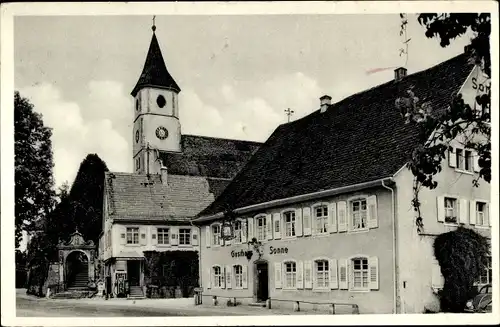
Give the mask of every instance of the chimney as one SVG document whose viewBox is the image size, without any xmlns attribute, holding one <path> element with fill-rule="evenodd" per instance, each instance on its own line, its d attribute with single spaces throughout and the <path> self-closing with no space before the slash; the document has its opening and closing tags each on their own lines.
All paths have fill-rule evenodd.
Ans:
<svg viewBox="0 0 500 327">
<path fill-rule="evenodd" d="M 160 175 L 161 181 L 163 185 L 167 185 L 168 179 L 168 174 L 167 167 L 166 167 L 162 165 L 160 169 Z"/>
<path fill-rule="evenodd" d="M 403 67 L 400 67 L 394 70 L 395 74 L 395 81 L 398 81 L 407 76 L 407 69 Z"/>
<path fill-rule="evenodd" d="M 331 99 L 332 99 L 329 95 L 325 95 L 321 97 L 320 98 L 320 112 L 323 113 L 326 111 L 331 104 Z"/>
</svg>

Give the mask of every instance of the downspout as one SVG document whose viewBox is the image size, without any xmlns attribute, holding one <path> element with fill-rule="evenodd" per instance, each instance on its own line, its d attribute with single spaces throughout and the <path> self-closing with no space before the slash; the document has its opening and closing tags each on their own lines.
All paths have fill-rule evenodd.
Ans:
<svg viewBox="0 0 500 327">
<path fill-rule="evenodd" d="M 396 314 L 397 312 L 397 292 L 398 288 L 397 275 L 396 246 L 396 236 L 395 213 L 395 202 L 394 189 L 385 185 L 385 181 L 382 181 L 382 186 L 387 189 L 391 191 L 391 202 L 392 236 L 392 248 L 393 270 L 394 289 L 393 296 L 393 313 Z"/>
</svg>

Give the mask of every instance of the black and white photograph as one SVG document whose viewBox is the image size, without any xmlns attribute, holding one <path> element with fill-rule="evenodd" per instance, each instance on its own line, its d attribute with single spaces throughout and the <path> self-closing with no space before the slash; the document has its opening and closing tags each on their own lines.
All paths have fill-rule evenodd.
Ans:
<svg viewBox="0 0 500 327">
<path fill-rule="evenodd" d="M 306 2 L 2 3 L 1 112 L 2 326 L 174 325 L 349 324 L 398 323 L 500 323 L 498 299 L 499 218 L 498 197 L 498 3 L 493 1 L 435 1 Z"/>
</svg>

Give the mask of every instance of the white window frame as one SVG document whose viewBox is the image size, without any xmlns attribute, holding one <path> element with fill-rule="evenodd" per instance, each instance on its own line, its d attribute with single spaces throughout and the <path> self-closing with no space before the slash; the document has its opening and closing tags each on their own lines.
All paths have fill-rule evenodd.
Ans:
<svg viewBox="0 0 500 327">
<path fill-rule="evenodd" d="M 192 246 L 191 238 L 192 236 L 192 229 L 188 227 L 181 227 L 183 228 L 179 228 L 179 235 L 178 233 L 179 240 L 178 244 L 181 246 Z M 181 231 L 183 231 L 188 230 L 189 232 L 187 239 L 187 243 L 181 243 L 182 238 L 181 235 Z M 185 238 L 185 235 L 184 236 Z"/>
<path fill-rule="evenodd" d="M 481 287 L 488 284 L 492 284 L 492 272 L 493 274 L 492 265 L 492 257 L 490 256 L 488 256 L 488 265 L 484 269 L 486 272 L 486 276 L 487 282 L 485 283 L 482 282 L 481 277 L 483 276 L 481 276 L 483 272 L 480 273 L 479 279 L 475 284 Z"/>
<path fill-rule="evenodd" d="M 234 264 L 232 268 L 233 268 L 234 284 L 234 289 L 243 289 L 243 266 L 240 264 Z M 240 272 L 241 273 L 237 273 L 237 269 L 239 266 Z"/>
<path fill-rule="evenodd" d="M 455 226 L 459 224 L 460 217 L 459 216 L 459 198 L 455 196 L 449 195 L 444 195 L 443 197 L 444 203 L 442 204 L 444 207 L 445 216 L 444 217 L 444 224 L 446 225 L 450 225 Z M 450 221 L 446 221 L 449 216 L 448 217 L 449 210 L 454 210 L 455 217 L 456 221 L 454 222 Z M 447 207 L 447 199 L 454 200 L 455 207 L 451 208 Z"/>
<path fill-rule="evenodd" d="M 169 227 L 157 227 L 156 230 L 156 244 L 162 246 L 170 246 L 170 236 L 171 236 Z M 159 237 L 161 233 L 162 237 L 162 243 L 160 243 L 160 237 Z M 167 237 L 167 243 L 165 243 L 165 234 Z M 166 230 L 167 232 L 162 231 L 160 234 L 160 230 Z"/>
<path fill-rule="evenodd" d="M 222 266 L 218 265 L 214 265 L 211 270 L 212 286 L 212 288 L 221 289 L 223 288 L 222 285 L 223 287 L 224 270 Z M 216 268 L 219 269 L 219 274 L 216 274 Z M 217 281 L 216 279 L 217 277 Z"/>
<path fill-rule="evenodd" d="M 130 246 L 139 245 L 140 243 L 140 228 L 137 226 L 127 226 L 126 229 L 126 245 Z M 130 232 L 132 241 L 130 244 L 129 241 L 129 230 Z M 137 235 L 137 242 L 134 242 L 134 236 Z"/>
<path fill-rule="evenodd" d="M 311 216 L 312 216 L 311 222 L 312 234 L 315 235 L 325 235 L 329 234 L 329 221 L 330 217 L 329 204 L 327 203 L 317 203 L 312 206 L 312 212 Z M 324 228 L 327 230 L 321 232 L 317 229 L 318 223 L 318 218 L 319 218 L 324 221 Z M 326 216 L 317 217 L 317 209 L 320 209 L 318 208 L 322 208 L 326 209 Z"/>
<path fill-rule="evenodd" d="M 348 260 L 349 265 L 349 269 L 347 277 L 348 279 L 348 285 L 349 291 L 358 292 L 370 292 L 370 275 L 369 256 L 360 254 L 360 255 L 351 256 Z M 353 284 L 355 284 L 355 273 L 354 260 L 366 260 L 367 269 L 361 268 L 361 274 L 362 282 L 364 277 L 363 273 L 366 273 L 366 287 L 360 286 L 362 287 L 357 287 Z M 352 276 L 352 280 L 350 280 L 350 276 Z"/>
<path fill-rule="evenodd" d="M 266 215 L 262 214 L 258 215 L 254 217 L 254 221 L 255 227 L 254 225 L 255 230 L 255 234 L 254 236 L 258 241 L 262 242 L 267 240 L 267 236 Z M 263 225 L 259 227 L 259 221 L 263 221 Z M 262 238 L 260 238 L 260 231 L 262 231 Z"/>
<path fill-rule="evenodd" d="M 241 244 L 242 242 L 243 225 L 243 221 L 241 219 L 237 219 L 234 223 L 234 236 L 235 236 L 234 240 L 235 244 Z M 240 228 L 238 230 L 236 227 L 239 223 Z"/>
<path fill-rule="evenodd" d="M 478 199 L 474 200 L 474 201 L 476 209 L 476 222 L 475 226 L 477 227 L 484 228 L 490 228 L 490 224 L 489 220 L 492 218 L 490 216 L 489 218 L 488 206 L 488 202 L 484 200 Z M 478 209 L 478 204 L 483 204 L 483 208 L 481 222 L 483 223 L 479 224 L 480 211 Z M 485 224 L 485 216 L 487 216 L 488 220 L 487 224 L 486 222 Z"/>
<path fill-rule="evenodd" d="M 348 220 L 347 222 L 348 226 L 348 230 L 351 232 L 362 232 L 367 231 L 369 230 L 368 223 L 368 196 L 366 195 L 359 195 L 349 198 L 347 201 L 348 209 L 347 207 L 348 212 L 347 214 Z M 354 203 L 359 201 L 360 205 L 360 209 L 361 215 L 364 210 L 365 223 L 365 227 L 358 228 L 354 228 Z M 365 203 L 365 209 L 361 210 L 363 200 Z M 362 216 L 361 219 L 363 219 Z"/>
<path fill-rule="evenodd" d="M 328 258 L 322 257 L 318 257 L 320 258 L 314 258 L 313 263 L 312 280 L 313 278 L 313 290 L 320 291 L 330 291 L 330 269 L 329 265 L 330 263 Z M 326 264 L 326 268 L 327 269 L 322 272 L 325 277 L 326 281 L 326 285 L 320 286 L 318 286 L 318 273 L 319 275 L 318 266 L 318 262 L 325 262 Z"/>
<path fill-rule="evenodd" d="M 282 262 L 282 289 L 285 290 L 296 290 L 297 288 L 297 272 L 298 268 L 297 265 L 297 261 L 292 259 L 287 259 Z M 292 278 L 295 282 L 293 286 L 289 286 L 287 283 L 288 279 L 287 278 L 287 274 L 291 274 Z M 287 272 L 287 264 L 291 263 L 290 264 L 294 263 L 295 271 L 291 272 Z"/>
<path fill-rule="evenodd" d="M 222 238 L 222 225 L 219 223 L 214 223 L 210 225 L 210 233 L 211 241 L 210 239 L 211 246 L 222 246 L 223 243 Z M 218 233 L 215 233 L 214 230 L 215 227 L 218 227 Z M 218 236 L 218 243 L 215 242 L 216 238 L 217 234 Z"/>
<path fill-rule="evenodd" d="M 466 149 L 462 147 L 454 147 L 455 154 L 456 158 L 455 165 L 455 171 L 462 173 L 469 174 L 474 174 L 474 155 L 476 155 L 474 151 L 470 149 Z M 467 162 L 466 152 L 470 153 L 469 154 L 468 160 L 469 169 L 466 169 L 466 160 Z"/>
<path fill-rule="evenodd" d="M 296 230 L 297 226 L 296 208 L 289 208 L 287 209 L 282 211 L 281 214 L 282 225 L 281 232 L 282 238 L 296 238 L 297 236 Z M 286 215 L 289 213 L 293 215 L 293 221 L 292 221 L 288 223 L 286 222 Z M 288 224 L 291 226 L 290 231 L 293 231 L 293 235 L 289 235 L 287 234 L 288 228 Z"/>
</svg>

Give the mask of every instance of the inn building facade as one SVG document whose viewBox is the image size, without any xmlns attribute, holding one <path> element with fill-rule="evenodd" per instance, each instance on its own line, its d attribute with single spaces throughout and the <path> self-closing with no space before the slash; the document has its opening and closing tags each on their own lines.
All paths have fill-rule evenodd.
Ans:
<svg viewBox="0 0 500 327">
<path fill-rule="evenodd" d="M 429 69 L 407 76 L 404 68 L 396 69 L 394 80 L 332 104 L 329 95 L 320 98 L 320 108 L 309 115 L 287 124 L 280 125 L 218 197 L 192 221 L 199 227 L 200 278 L 203 289 L 203 301 L 210 301 L 213 296 L 234 298 L 243 303 L 262 302 L 270 298 L 273 306 L 292 306 L 295 301 L 357 304 L 361 313 L 422 313 L 425 309 L 438 310 L 439 303 L 435 294 L 444 285 L 439 266 L 433 255 L 433 241 L 437 235 L 465 225 L 490 238 L 490 189 L 488 183 L 481 180 L 478 187 L 473 187 L 473 179 L 478 177 L 479 167 L 477 153 L 462 146 L 463 140 L 457 139 L 452 142 L 453 149 L 442 162 L 442 171 L 437 175 L 438 187 L 432 190 L 422 189 L 420 196 L 423 224 L 417 221 L 411 203 L 413 196 L 413 175 L 406 167 L 414 148 L 421 145 L 415 125 L 407 124 L 395 104 L 396 98 L 411 89 L 438 111 L 446 107 L 446 100 L 458 91 L 473 108 L 482 110 L 475 102 L 475 97 L 489 87 L 489 79 L 469 61 L 468 54 L 464 53 Z M 229 206 L 237 218 L 232 221 L 235 238 L 227 241 L 221 237 L 224 213 Z M 478 283 L 491 283 L 491 269 L 486 269 Z"/>
</svg>

